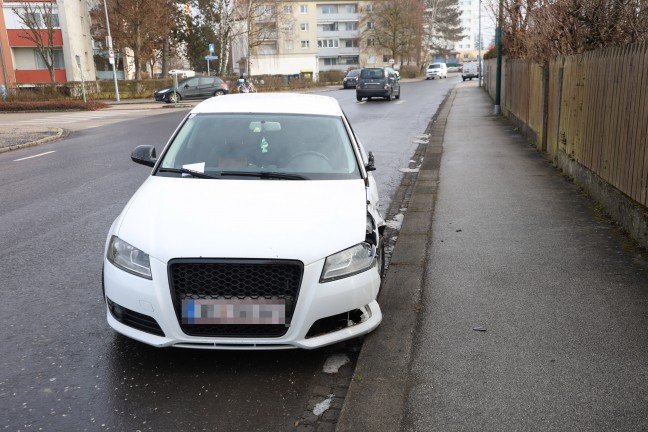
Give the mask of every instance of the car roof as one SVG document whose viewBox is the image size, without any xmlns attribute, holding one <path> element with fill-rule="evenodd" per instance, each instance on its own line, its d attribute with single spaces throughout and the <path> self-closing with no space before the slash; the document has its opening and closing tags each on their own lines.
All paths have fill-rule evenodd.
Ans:
<svg viewBox="0 0 648 432">
<path fill-rule="evenodd" d="M 249 93 L 247 94 L 233 94 L 215 97 L 205 100 L 192 109 L 191 113 L 280 113 L 342 116 L 342 110 L 337 100 L 329 96 L 294 93 Z"/>
</svg>

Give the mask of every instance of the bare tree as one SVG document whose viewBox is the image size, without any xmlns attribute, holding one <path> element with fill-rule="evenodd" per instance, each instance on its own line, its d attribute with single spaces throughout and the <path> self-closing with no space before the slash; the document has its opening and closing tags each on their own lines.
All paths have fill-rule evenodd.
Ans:
<svg viewBox="0 0 648 432">
<path fill-rule="evenodd" d="M 399 1 L 381 0 L 374 3 L 372 8 L 364 13 L 362 19 L 362 38 L 367 45 L 374 45 L 386 51 L 392 59 L 407 57 L 417 44 L 417 33 L 421 27 L 420 18 L 423 12 L 422 3 L 417 0 L 403 0 Z"/>
<path fill-rule="evenodd" d="M 542 2 L 540 7 L 534 10 L 530 20 L 528 56 L 544 61 L 556 55 L 568 55 L 609 46 L 620 46 L 648 40 L 648 2 L 644 0 L 555 0 Z"/>
<path fill-rule="evenodd" d="M 143 70 L 146 64 L 156 60 L 156 53 L 164 48 L 164 44 L 170 42 L 173 30 L 182 22 L 180 9 L 176 0 L 106 0 L 111 22 L 111 31 L 115 44 L 120 48 L 128 48 L 132 49 L 135 69 L 135 79 L 141 79 Z M 96 13 L 101 5 L 97 4 Z"/>
<path fill-rule="evenodd" d="M 425 46 L 433 52 L 437 52 L 445 54 L 449 53 L 446 47 L 449 42 L 456 42 L 463 38 L 463 29 L 461 26 L 461 13 L 456 0 L 425 0 L 425 13 L 423 17 L 424 39 Z"/>
<path fill-rule="evenodd" d="M 55 2 L 34 3 L 30 2 L 21 2 L 20 7 L 12 9 L 26 28 L 25 32 L 18 36 L 34 43 L 37 51 L 47 68 L 49 72 L 51 83 L 56 82 L 54 70 L 55 64 L 55 54 L 54 41 L 55 27 L 59 27 L 58 18 L 58 10 L 54 8 Z"/>
<path fill-rule="evenodd" d="M 240 23 L 244 23 L 245 28 L 242 30 L 246 33 L 247 47 L 247 63 L 246 67 L 248 75 L 252 74 L 250 60 L 251 56 L 258 54 L 264 49 L 276 52 L 278 48 L 277 45 L 278 41 L 279 29 L 285 26 L 292 18 L 291 14 L 284 13 L 283 7 L 285 3 L 281 0 L 243 0 L 237 3 L 237 7 L 234 15 Z"/>
</svg>

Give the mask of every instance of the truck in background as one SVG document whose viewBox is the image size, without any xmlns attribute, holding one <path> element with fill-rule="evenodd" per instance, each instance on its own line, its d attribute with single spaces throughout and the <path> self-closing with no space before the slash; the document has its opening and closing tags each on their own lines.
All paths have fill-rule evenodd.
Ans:
<svg viewBox="0 0 648 432">
<path fill-rule="evenodd" d="M 467 79 L 478 78 L 480 73 L 480 67 L 479 62 L 464 62 L 463 65 L 462 78 L 464 82 Z"/>
</svg>

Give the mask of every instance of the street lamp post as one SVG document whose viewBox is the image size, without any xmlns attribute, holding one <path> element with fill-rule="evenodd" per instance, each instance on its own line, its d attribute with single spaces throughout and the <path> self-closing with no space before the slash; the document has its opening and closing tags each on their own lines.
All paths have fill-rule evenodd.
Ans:
<svg viewBox="0 0 648 432">
<path fill-rule="evenodd" d="M 109 55 L 113 54 L 112 44 L 112 40 L 109 21 L 106 0 L 103 0 L 106 18 L 107 31 L 108 35 L 108 41 Z M 113 73 L 115 93 L 116 93 L 116 101 L 120 103 L 120 99 L 117 78 L 115 60 L 114 56 L 109 59 L 111 61 Z"/>
<path fill-rule="evenodd" d="M 494 114 L 499 115 L 501 112 L 501 88 L 502 66 L 502 40 L 503 30 L 502 32 L 503 24 L 503 0 L 499 0 L 498 23 L 496 31 L 497 60 L 496 83 L 496 89 L 494 110 Z"/>
<path fill-rule="evenodd" d="M 482 44 L 481 21 L 481 0 L 477 3 L 479 4 L 478 18 L 479 22 L 478 29 L 478 54 L 479 68 L 478 85 L 481 89 L 482 85 L 482 79 L 483 73 L 482 66 L 483 68 L 482 55 Z"/>
</svg>

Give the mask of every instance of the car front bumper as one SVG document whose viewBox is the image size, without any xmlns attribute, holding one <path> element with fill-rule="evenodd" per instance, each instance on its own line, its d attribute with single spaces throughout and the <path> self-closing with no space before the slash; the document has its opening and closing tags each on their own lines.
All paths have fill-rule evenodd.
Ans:
<svg viewBox="0 0 648 432">
<path fill-rule="evenodd" d="M 376 299 L 380 284 L 380 279 L 376 266 L 362 273 L 326 283 L 319 282 L 324 260 L 303 267 L 303 275 L 292 317 L 285 333 L 278 337 L 218 336 L 192 336 L 183 332 L 173 303 L 167 268 L 164 263 L 151 259 L 152 280 L 145 279 L 123 271 L 106 260 L 104 262 L 104 279 L 105 295 L 108 300 L 107 321 L 114 330 L 131 338 L 156 347 L 179 347 L 205 349 L 238 350 L 271 350 L 297 348 L 314 349 L 363 335 L 375 329 L 382 320 L 382 314 Z M 313 332 L 313 329 L 334 318 L 338 321 L 346 315 L 360 317 L 354 320 L 346 320 L 342 326 L 321 327 L 328 330 Z"/>
</svg>

